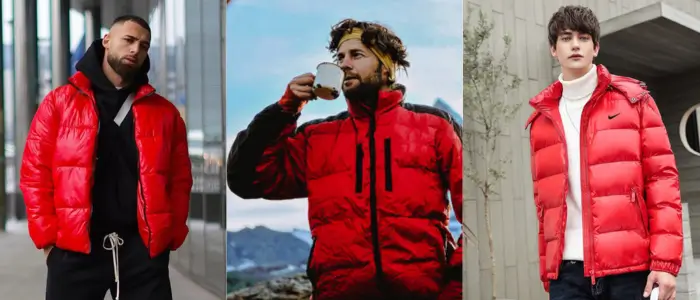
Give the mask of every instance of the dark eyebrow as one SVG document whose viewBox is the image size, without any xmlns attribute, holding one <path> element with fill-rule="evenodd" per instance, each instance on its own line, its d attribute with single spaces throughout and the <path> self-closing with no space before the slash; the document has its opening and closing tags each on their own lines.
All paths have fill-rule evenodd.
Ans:
<svg viewBox="0 0 700 300">
<path fill-rule="evenodd" d="M 140 41 L 142 43 L 148 46 L 150 46 L 150 43 L 147 41 L 142 41 L 137 38 L 137 37 L 127 34 L 125 34 L 125 37 Z"/>
</svg>

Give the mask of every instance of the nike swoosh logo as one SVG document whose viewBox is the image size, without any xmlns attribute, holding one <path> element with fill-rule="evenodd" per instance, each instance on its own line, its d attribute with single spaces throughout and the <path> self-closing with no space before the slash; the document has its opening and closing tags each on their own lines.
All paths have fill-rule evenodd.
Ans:
<svg viewBox="0 0 700 300">
<path fill-rule="evenodd" d="M 609 121 L 610 120 L 618 116 L 620 113 L 616 113 L 618 114 L 610 115 L 608 117 Z"/>
</svg>

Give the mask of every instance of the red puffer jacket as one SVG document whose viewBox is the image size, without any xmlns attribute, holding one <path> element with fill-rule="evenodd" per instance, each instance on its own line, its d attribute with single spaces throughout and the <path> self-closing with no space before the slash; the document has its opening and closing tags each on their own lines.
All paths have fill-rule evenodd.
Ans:
<svg viewBox="0 0 700 300">
<path fill-rule="evenodd" d="M 598 65 L 598 84 L 590 100 L 584 108 L 581 123 L 581 175 L 584 236 L 584 273 L 595 281 L 596 277 L 651 269 L 677 275 L 680 269 L 683 244 L 681 206 L 678 173 L 666 130 L 655 102 L 641 82 L 633 79 L 609 74 L 604 66 Z M 568 190 L 567 153 L 558 105 L 563 86 L 557 81 L 529 101 L 536 110 L 530 118 L 532 176 L 534 183 L 534 195 L 539 221 L 539 241 L 540 275 L 547 291 L 550 279 L 557 279 L 563 253 L 566 222 L 566 209 L 565 198 Z"/>
<path fill-rule="evenodd" d="M 247 129 L 239 133 L 231 149 L 227 168 L 229 188 L 241 198 L 287 199 L 308 197 L 310 229 L 314 240 L 308 262 L 308 275 L 314 287 L 314 300 L 371 299 L 437 299 L 442 295 L 457 295 L 461 300 L 462 249 L 455 247 L 448 229 L 449 213 L 448 190 L 456 213 L 461 222 L 462 206 L 462 160 L 461 129 L 447 113 L 431 107 L 403 103 L 403 91 L 380 92 L 376 113 L 372 114 L 358 103 L 349 103 L 349 111 L 323 120 L 310 121 L 297 129 L 296 120 L 299 115 L 285 112 L 280 104 L 271 105 L 257 115 Z M 283 98 L 292 97 L 288 89 Z M 453 280 L 461 284 L 447 284 Z"/>
<path fill-rule="evenodd" d="M 53 245 L 63 249 L 84 253 L 90 253 L 89 229 L 92 197 L 91 193 L 98 127 L 98 120 L 94 97 L 89 80 L 79 72 L 70 78 L 69 83 L 50 92 L 41 104 L 30 126 L 20 172 L 20 186 L 26 203 L 30 235 L 38 249 Z M 139 155 L 138 217 L 139 233 L 153 258 L 167 249 L 175 250 L 181 246 L 189 232 L 186 222 L 188 216 L 190 193 L 193 182 L 184 121 L 172 103 L 155 93 L 154 87 L 143 85 L 135 95 L 132 109 L 136 142 Z"/>
</svg>

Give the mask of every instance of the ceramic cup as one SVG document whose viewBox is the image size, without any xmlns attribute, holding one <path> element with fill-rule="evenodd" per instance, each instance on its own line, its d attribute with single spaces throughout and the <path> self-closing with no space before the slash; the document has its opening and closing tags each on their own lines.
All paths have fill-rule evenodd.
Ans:
<svg viewBox="0 0 700 300">
<path fill-rule="evenodd" d="M 319 98 L 326 100 L 336 100 L 340 95 L 344 78 L 344 71 L 336 64 L 328 62 L 322 62 L 317 67 L 317 71 L 313 85 L 313 93 Z"/>
</svg>

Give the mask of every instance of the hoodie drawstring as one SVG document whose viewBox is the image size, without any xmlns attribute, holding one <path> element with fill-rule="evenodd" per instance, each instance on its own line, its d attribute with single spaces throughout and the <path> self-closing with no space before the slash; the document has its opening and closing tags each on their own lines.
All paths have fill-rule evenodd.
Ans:
<svg viewBox="0 0 700 300">
<path fill-rule="evenodd" d="M 114 273 L 116 285 L 116 295 L 115 300 L 119 300 L 120 291 L 119 268 L 119 262 L 118 251 L 119 247 L 123 245 L 124 241 L 118 234 L 113 232 L 107 235 L 103 239 L 103 247 L 104 249 L 112 252 L 112 256 Z M 109 245 L 105 244 L 109 241 Z"/>
</svg>

